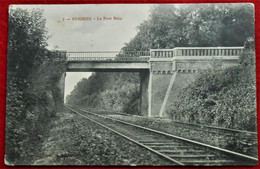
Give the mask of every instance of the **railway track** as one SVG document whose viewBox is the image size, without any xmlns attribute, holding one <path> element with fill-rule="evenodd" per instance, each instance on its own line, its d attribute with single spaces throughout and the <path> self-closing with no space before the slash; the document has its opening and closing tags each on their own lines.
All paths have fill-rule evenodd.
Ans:
<svg viewBox="0 0 260 169">
<path fill-rule="evenodd" d="M 157 125 L 160 126 L 163 122 L 163 131 L 169 133 L 190 139 L 195 140 L 199 142 L 210 143 L 214 144 L 213 146 L 221 147 L 225 149 L 235 150 L 240 153 L 254 157 L 257 157 L 258 154 L 257 149 L 257 132 L 254 132 L 245 130 L 241 130 L 219 127 L 206 125 L 175 121 L 170 119 L 165 118 L 151 117 L 142 116 L 138 115 L 134 115 L 123 113 L 113 112 L 105 110 L 98 110 L 91 108 L 84 108 L 84 110 L 103 115 L 127 122 L 132 123 L 146 127 L 146 123 L 150 123 L 152 128 Z M 189 133 L 194 133 L 191 135 L 187 134 Z M 202 137 L 198 137 L 199 134 Z"/>
<path fill-rule="evenodd" d="M 223 165 L 227 166 L 238 165 L 255 165 L 258 163 L 258 159 L 256 158 L 234 152 L 209 145 L 173 135 L 141 126 L 137 125 L 98 114 L 78 108 L 67 106 L 66 107 L 75 113 L 91 121 L 96 123 L 101 126 L 131 141 L 168 160 L 174 165 L 189 166 L 218 166 Z"/>
<path fill-rule="evenodd" d="M 244 130 L 231 129 L 222 127 L 212 126 L 207 125 L 199 124 L 184 122 L 176 121 L 168 119 L 167 120 L 169 123 L 170 121 L 172 126 L 173 125 L 177 127 L 183 127 L 190 128 L 194 130 L 198 130 L 207 132 L 214 133 L 219 134 L 217 133 L 232 135 L 236 136 L 240 134 L 252 137 L 253 138 L 257 139 L 257 132 L 248 131 Z M 84 110 L 100 114 L 100 113 L 108 115 L 116 115 L 129 116 L 134 118 L 145 119 L 151 119 L 151 117 L 148 117 L 137 115 L 128 114 L 124 113 L 120 113 L 116 112 L 116 113 L 105 110 L 101 110 L 101 112 L 96 112 L 96 110 L 92 108 L 87 108 L 89 109 L 84 109 Z M 164 118 L 160 118 L 156 117 L 154 119 L 162 119 Z"/>
</svg>

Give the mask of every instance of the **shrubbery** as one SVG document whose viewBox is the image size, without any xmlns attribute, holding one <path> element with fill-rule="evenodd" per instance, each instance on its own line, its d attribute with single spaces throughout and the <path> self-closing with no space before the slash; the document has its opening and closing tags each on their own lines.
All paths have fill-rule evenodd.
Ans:
<svg viewBox="0 0 260 169">
<path fill-rule="evenodd" d="M 45 20 L 42 16 L 42 10 L 24 10 L 19 8 L 15 9 L 10 8 L 9 24 L 8 59 L 7 91 L 6 108 L 6 140 L 5 159 L 8 164 L 30 164 L 30 162 L 34 160 L 34 154 L 36 153 L 43 136 L 48 131 L 48 123 L 53 116 L 55 116 L 56 107 L 55 103 L 62 101 L 61 91 L 59 89 L 59 81 L 63 72 L 65 63 L 61 61 L 55 61 L 56 53 L 50 52 L 46 49 L 47 33 L 45 25 Z"/>
<path fill-rule="evenodd" d="M 241 56 L 239 65 L 223 69 L 216 67 L 213 69 L 202 71 L 196 80 L 186 88 L 179 94 L 178 99 L 168 113 L 171 118 L 175 120 L 203 124 L 220 126 L 230 128 L 256 131 L 256 92 L 255 69 L 255 53 L 252 51 L 246 51 Z"/>
<path fill-rule="evenodd" d="M 70 95 L 66 98 L 66 102 L 73 105 L 78 105 L 82 106 L 83 105 L 87 107 L 95 107 L 101 109 L 109 110 L 119 112 L 126 112 L 132 114 L 138 114 L 138 109 L 140 94 L 139 87 L 140 87 L 139 83 L 139 78 L 137 73 L 119 73 L 102 72 L 98 73 L 94 73 L 89 79 L 82 79 L 77 85 Z"/>
</svg>

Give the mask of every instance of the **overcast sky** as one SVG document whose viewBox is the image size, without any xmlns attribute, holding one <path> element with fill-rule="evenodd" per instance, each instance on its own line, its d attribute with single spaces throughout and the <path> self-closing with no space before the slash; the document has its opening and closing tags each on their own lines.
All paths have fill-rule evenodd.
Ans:
<svg viewBox="0 0 260 169">
<path fill-rule="evenodd" d="M 48 29 L 48 33 L 52 36 L 48 39 L 49 49 L 54 49 L 56 45 L 59 50 L 74 51 L 118 51 L 137 34 L 137 26 L 144 21 L 148 19 L 150 9 L 153 5 L 143 4 L 94 4 L 88 5 L 19 5 L 19 7 L 31 9 L 34 8 L 39 8 L 44 9 L 44 16 L 46 19 L 46 25 Z M 73 73 L 67 72 L 65 83 L 65 96 L 73 90 L 78 81 L 85 77 L 89 77 L 92 73 Z M 73 18 L 77 18 L 84 17 L 85 20 L 73 20 Z M 104 20 L 104 17 L 109 18 L 110 16 L 113 20 Z M 114 20 L 114 16 L 123 19 L 121 20 Z M 97 19 L 102 18 L 102 21 Z M 91 18 L 91 20 L 87 19 Z"/>
</svg>

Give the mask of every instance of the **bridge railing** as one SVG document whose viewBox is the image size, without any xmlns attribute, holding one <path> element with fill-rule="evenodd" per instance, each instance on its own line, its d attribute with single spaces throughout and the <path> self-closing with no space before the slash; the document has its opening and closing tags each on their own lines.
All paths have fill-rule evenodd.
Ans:
<svg viewBox="0 0 260 169">
<path fill-rule="evenodd" d="M 187 48 L 177 47 L 178 48 L 174 48 L 175 52 L 175 56 L 239 56 L 243 51 L 244 47 L 191 47 Z"/>
<path fill-rule="evenodd" d="M 133 61 L 131 62 L 148 61 L 149 59 L 149 57 L 139 57 L 141 58 L 137 57 L 67 57 L 66 61 L 110 61 L 114 62 L 123 61 Z"/>
<path fill-rule="evenodd" d="M 156 58 L 170 58 L 176 56 L 238 56 L 243 52 L 244 48 L 245 47 L 177 47 L 173 49 L 150 49 L 151 57 Z"/>
<path fill-rule="evenodd" d="M 170 58 L 174 56 L 175 56 L 174 49 L 151 49 L 150 52 L 152 58 Z"/>
<path fill-rule="evenodd" d="M 149 51 L 99 51 L 77 52 L 67 52 L 66 56 L 66 60 L 69 61 L 147 61 L 149 60 L 149 56 L 153 58 L 169 58 L 181 56 L 238 56 L 243 52 L 244 48 L 245 47 L 177 47 L 173 49 L 152 49 Z"/>
<path fill-rule="evenodd" d="M 116 61 L 148 61 L 149 59 L 150 58 L 146 56 L 150 56 L 150 51 L 90 51 L 86 52 L 67 52 L 66 56 L 66 60 L 69 61 Z"/>
</svg>

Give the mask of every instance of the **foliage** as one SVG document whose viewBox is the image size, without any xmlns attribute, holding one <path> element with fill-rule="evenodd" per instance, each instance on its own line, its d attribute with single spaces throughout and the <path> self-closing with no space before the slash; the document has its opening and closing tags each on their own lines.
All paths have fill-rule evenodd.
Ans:
<svg viewBox="0 0 260 169">
<path fill-rule="evenodd" d="M 159 48 L 166 49 L 177 47 L 185 47 L 192 46 L 197 47 L 201 46 L 205 47 L 210 46 L 243 46 L 245 41 L 249 38 L 254 38 L 254 19 L 253 6 L 250 4 L 200 4 L 191 4 L 187 5 L 158 5 L 152 10 L 148 21 L 143 22 L 138 28 L 139 30 L 138 34 L 122 49 L 125 50 L 146 50 Z"/>
<path fill-rule="evenodd" d="M 77 84 L 75 88 L 70 95 L 66 98 L 66 102 L 70 104 L 82 105 L 82 104 L 88 107 L 97 107 L 102 108 L 108 110 L 112 110 L 120 112 L 125 111 L 125 110 L 129 112 L 135 113 L 139 110 L 132 112 L 132 108 L 131 110 L 126 109 L 128 104 L 129 106 L 129 102 L 133 102 L 133 95 L 135 95 L 135 98 L 139 98 L 139 81 L 137 73 L 113 73 L 103 72 L 101 73 L 95 73 L 88 79 L 83 79 Z"/>
<path fill-rule="evenodd" d="M 9 14 L 9 21 L 8 44 L 8 72 L 21 78 L 27 78 L 27 75 L 38 66 L 40 65 L 43 60 L 45 60 L 44 56 L 46 51 L 45 47 L 47 46 L 47 33 L 45 25 L 45 20 L 42 16 L 42 11 L 38 9 L 34 9 L 31 11 L 25 10 L 18 8 L 16 9 L 10 8 Z"/>
<path fill-rule="evenodd" d="M 194 123 L 209 124 L 229 128 L 256 131 L 256 93 L 255 68 L 254 59 L 255 55 L 254 51 L 245 51 L 240 58 L 240 65 L 223 69 L 219 68 L 203 71 L 196 80 L 181 92 L 178 97 L 179 99 L 173 105 L 172 109 L 169 114 L 174 120 L 191 122 Z"/>
<path fill-rule="evenodd" d="M 6 105 L 6 160 L 11 164 L 29 164 L 34 158 L 38 145 L 42 139 L 42 135 L 46 132 L 46 128 L 48 125 L 48 121 L 55 111 L 54 102 L 61 98 L 54 99 L 55 95 L 60 92 L 57 88 L 60 77 L 62 73 L 64 62 L 55 60 L 56 54 L 48 51 L 45 48 L 47 44 L 47 32 L 45 26 L 45 20 L 42 15 L 42 11 L 37 9 L 30 10 L 25 10 L 18 8 L 14 10 L 11 6 L 10 10 L 9 23 L 8 56 L 7 96 Z"/>
</svg>

